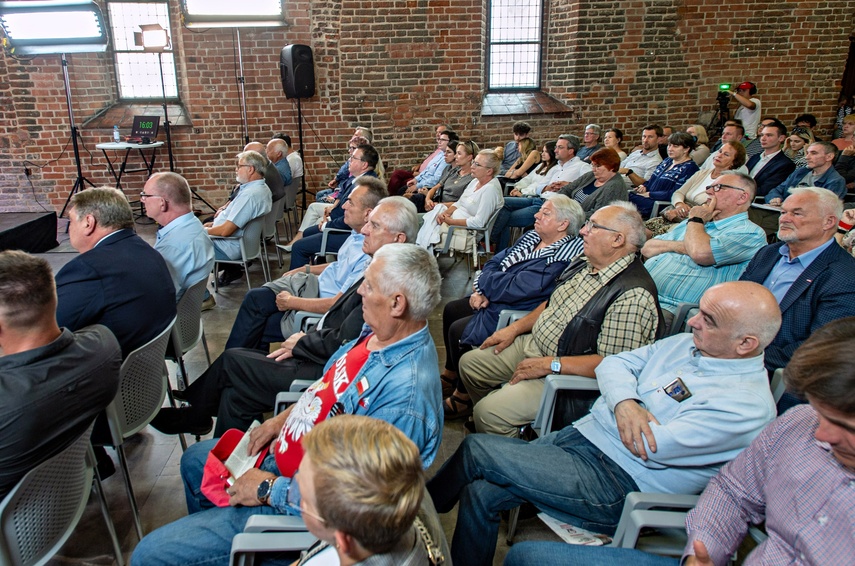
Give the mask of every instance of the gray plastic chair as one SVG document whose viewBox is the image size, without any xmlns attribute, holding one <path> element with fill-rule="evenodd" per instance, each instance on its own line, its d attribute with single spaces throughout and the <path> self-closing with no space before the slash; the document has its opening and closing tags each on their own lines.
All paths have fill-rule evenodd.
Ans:
<svg viewBox="0 0 855 566">
<path fill-rule="evenodd" d="M 253 259 L 262 258 L 262 253 L 261 236 L 264 228 L 265 216 L 261 216 L 250 221 L 245 228 L 241 237 L 233 237 L 211 236 L 212 241 L 221 240 L 235 240 L 239 241 L 241 254 L 241 258 L 237 260 L 215 260 L 214 273 L 215 292 L 218 292 L 218 279 L 216 276 L 219 270 L 219 264 L 223 263 L 230 264 L 237 264 L 243 266 L 246 276 L 248 291 L 252 288 L 247 264 Z M 263 273 L 266 283 L 270 280 L 267 268 L 266 262 L 261 260 Z"/>
<path fill-rule="evenodd" d="M 465 230 L 473 234 L 471 253 L 472 255 L 472 264 L 468 271 L 470 278 L 472 273 L 472 266 L 476 269 L 480 269 L 480 255 L 478 249 L 479 235 L 485 246 L 484 256 L 490 254 L 490 235 L 499 214 L 502 209 L 500 206 L 490 217 L 484 227 L 449 226 L 444 246 L 439 253 L 444 254 L 449 252 L 452 238 L 455 230 Z"/>
<path fill-rule="evenodd" d="M 271 211 L 264 217 L 265 221 L 262 236 L 262 246 L 265 263 L 269 264 L 269 260 L 267 248 L 267 242 L 273 240 L 279 267 L 282 267 L 281 245 L 276 224 L 281 220 L 284 212 L 285 202 L 285 197 L 273 203 Z"/>
<path fill-rule="evenodd" d="M 195 347 L 201 341 L 207 358 L 208 366 L 212 365 L 201 316 L 201 309 L 208 280 L 207 276 L 187 289 L 177 304 L 177 313 L 176 322 L 172 330 L 171 339 L 174 355 L 168 359 L 176 362 L 179 367 L 181 379 L 178 385 L 179 390 L 185 388 L 189 382 L 183 356 Z"/>
<path fill-rule="evenodd" d="M 91 423 L 81 436 L 66 448 L 27 473 L 0 503 L 0 563 L 26 566 L 46 564 L 66 541 L 74 530 L 85 509 L 93 484 L 95 459 L 91 452 L 90 439 L 92 428 Z M 123 566 L 123 559 L 113 523 L 101 490 L 100 480 L 93 485 L 100 498 L 102 511 L 111 536 L 117 563 Z"/>
<path fill-rule="evenodd" d="M 118 455 L 137 533 L 141 540 L 143 534 L 138 508 L 131 483 L 123 445 L 124 440 L 142 430 L 158 413 L 168 390 L 168 375 L 164 361 L 166 348 L 176 319 L 173 319 L 158 335 L 149 342 L 129 354 L 121 366 L 119 390 L 114 401 L 105 409 L 113 445 Z"/>
</svg>

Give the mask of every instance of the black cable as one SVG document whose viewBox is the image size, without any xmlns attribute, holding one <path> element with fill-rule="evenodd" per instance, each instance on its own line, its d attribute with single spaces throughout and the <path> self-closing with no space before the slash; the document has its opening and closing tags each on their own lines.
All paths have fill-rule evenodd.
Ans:
<svg viewBox="0 0 855 566">
<path fill-rule="evenodd" d="M 29 175 L 26 175 L 27 179 L 30 185 L 34 200 L 41 207 L 43 211 L 47 212 L 51 212 L 53 211 L 47 209 L 38 199 L 35 189 L 34 185 Z"/>
</svg>

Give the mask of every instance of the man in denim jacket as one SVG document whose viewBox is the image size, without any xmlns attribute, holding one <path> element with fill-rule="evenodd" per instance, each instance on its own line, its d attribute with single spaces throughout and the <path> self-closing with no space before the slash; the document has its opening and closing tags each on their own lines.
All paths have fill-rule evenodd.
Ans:
<svg viewBox="0 0 855 566">
<path fill-rule="evenodd" d="M 360 414 L 385 420 L 403 431 L 418 446 L 425 468 L 432 463 L 441 442 L 443 417 L 436 351 L 425 319 L 438 303 L 441 280 L 435 259 L 426 251 L 412 244 L 388 244 L 377 252 L 360 288 L 366 325 L 358 339 L 343 346 L 331 358 L 324 370 L 324 376 L 307 390 L 296 404 L 250 433 L 250 453 L 258 453 L 265 445 L 272 447 L 259 469 L 249 470 L 229 487 L 230 507 L 215 508 L 200 491 L 203 466 L 215 441 L 196 443 L 182 457 L 181 469 L 190 515 L 153 532 L 142 540 L 131 557 L 134 564 L 185 564 L 203 560 L 228 562 L 232 538 L 243 529 L 248 517 L 255 514 L 297 514 L 300 510 L 287 503 L 291 478 L 302 455 L 300 440 L 318 422 L 339 414 Z"/>
</svg>

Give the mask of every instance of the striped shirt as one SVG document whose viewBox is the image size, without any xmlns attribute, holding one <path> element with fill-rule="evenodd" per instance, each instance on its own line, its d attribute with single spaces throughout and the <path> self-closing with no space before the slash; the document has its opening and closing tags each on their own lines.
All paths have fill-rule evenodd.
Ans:
<svg viewBox="0 0 855 566">
<path fill-rule="evenodd" d="M 794 408 L 765 428 L 761 434 L 711 481 L 687 519 L 689 535 L 686 554 L 693 554 L 693 540 L 702 540 L 715 564 L 725 564 L 746 534 L 748 522 L 756 524 L 765 520 L 768 537 L 744 561 L 744 565 L 767 564 L 841 565 L 855 563 L 855 472 L 842 466 L 835 458 L 828 445 L 813 438 L 818 425 L 818 415 L 810 405 L 801 405 Z"/>
<path fill-rule="evenodd" d="M 577 274 L 558 286 L 551 296 L 548 305 L 536 321 L 532 330 L 532 337 L 542 356 L 554 356 L 557 352 L 558 342 L 568 323 L 575 317 L 597 292 L 628 267 L 635 258 L 633 253 L 619 259 L 601 271 L 595 273 L 590 263 Z M 606 312 L 597 343 L 597 353 L 606 356 L 637 348 L 653 342 L 658 324 L 658 316 L 654 299 L 645 289 L 635 288 L 624 293 L 611 304 Z"/>
</svg>

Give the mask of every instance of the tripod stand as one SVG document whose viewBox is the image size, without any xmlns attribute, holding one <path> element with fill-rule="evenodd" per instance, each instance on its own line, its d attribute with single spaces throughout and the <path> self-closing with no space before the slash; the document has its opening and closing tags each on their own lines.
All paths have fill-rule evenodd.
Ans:
<svg viewBox="0 0 855 566">
<path fill-rule="evenodd" d="M 77 192 L 85 189 L 85 182 L 94 187 L 96 185 L 83 175 L 80 159 L 78 140 L 79 135 L 79 130 L 75 125 L 72 104 L 70 85 L 67 67 L 68 65 L 65 53 L 61 55 L 61 61 L 69 119 L 71 126 L 71 134 L 74 157 L 76 166 L 77 176 L 74 184 L 62 209 L 59 217 L 62 218 L 73 195 Z"/>
</svg>

